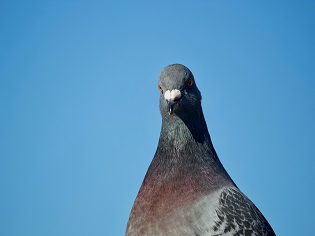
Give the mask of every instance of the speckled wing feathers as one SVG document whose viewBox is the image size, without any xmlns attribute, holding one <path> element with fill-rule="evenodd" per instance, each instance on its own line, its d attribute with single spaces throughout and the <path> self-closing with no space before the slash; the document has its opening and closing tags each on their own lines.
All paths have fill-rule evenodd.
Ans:
<svg viewBox="0 0 315 236">
<path fill-rule="evenodd" d="M 216 236 L 223 235 L 227 235 L 239 236 L 243 235 L 258 236 L 266 236 L 275 235 L 271 227 L 267 221 L 261 213 L 253 203 L 242 193 L 236 188 L 229 188 L 223 191 L 222 191 L 219 202 L 219 206 L 216 210 L 217 216 L 220 220 L 215 221 L 215 225 L 213 228 Z"/>
</svg>

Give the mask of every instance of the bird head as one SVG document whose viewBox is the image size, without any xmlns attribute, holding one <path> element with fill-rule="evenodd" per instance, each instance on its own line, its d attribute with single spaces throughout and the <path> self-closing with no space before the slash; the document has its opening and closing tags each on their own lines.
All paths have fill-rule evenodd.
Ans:
<svg viewBox="0 0 315 236">
<path fill-rule="evenodd" d="M 180 64 L 172 64 L 165 67 L 161 72 L 159 76 L 158 83 L 158 88 L 161 92 L 160 97 L 160 108 L 162 116 L 172 116 L 176 115 L 180 117 L 189 116 L 195 115 L 193 114 L 199 111 L 198 110 L 201 105 L 201 96 L 200 92 L 197 87 L 192 72 L 186 67 Z"/>
</svg>

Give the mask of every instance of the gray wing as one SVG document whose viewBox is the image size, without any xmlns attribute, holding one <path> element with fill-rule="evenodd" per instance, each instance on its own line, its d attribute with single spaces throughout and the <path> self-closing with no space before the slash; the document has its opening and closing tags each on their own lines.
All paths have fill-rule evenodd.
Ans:
<svg viewBox="0 0 315 236">
<path fill-rule="evenodd" d="M 239 189 L 235 188 L 229 188 L 222 191 L 221 194 L 218 208 L 216 209 L 216 213 L 218 218 L 215 222 L 213 229 L 215 235 L 230 235 L 239 236 L 243 235 L 258 236 L 271 236 L 276 235 L 268 222 L 259 210 Z"/>
</svg>

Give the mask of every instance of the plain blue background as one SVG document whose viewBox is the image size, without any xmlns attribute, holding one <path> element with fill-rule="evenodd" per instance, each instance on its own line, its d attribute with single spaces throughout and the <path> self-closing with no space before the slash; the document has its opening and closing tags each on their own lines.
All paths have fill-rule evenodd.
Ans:
<svg viewBox="0 0 315 236">
<path fill-rule="evenodd" d="M 180 1 L 0 1 L 0 236 L 37 236 L 123 235 L 132 205 L 157 146 L 161 123 L 158 105 L 157 77 L 164 66 L 173 63 L 182 63 L 191 69 L 203 96 L 203 109 L 214 145 L 223 164 L 241 190 L 259 207 L 278 235 L 314 235 L 315 187 L 314 181 L 315 97 L 315 1 L 241 1 L 184 0 Z"/>
</svg>

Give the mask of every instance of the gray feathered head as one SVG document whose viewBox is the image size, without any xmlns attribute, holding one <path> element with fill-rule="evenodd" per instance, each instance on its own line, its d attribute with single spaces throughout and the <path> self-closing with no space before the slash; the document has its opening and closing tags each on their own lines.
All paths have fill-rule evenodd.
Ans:
<svg viewBox="0 0 315 236">
<path fill-rule="evenodd" d="M 193 115 L 201 110 L 201 94 L 199 90 L 196 85 L 192 72 L 186 67 L 180 64 L 172 64 L 165 67 L 161 72 L 158 81 L 158 87 L 161 93 L 160 98 L 160 109 L 162 117 L 167 115 L 176 115 L 180 117 L 184 117 Z"/>
</svg>

